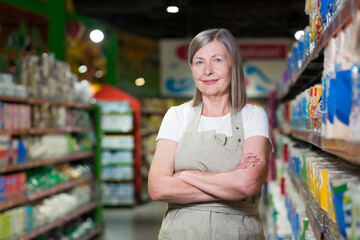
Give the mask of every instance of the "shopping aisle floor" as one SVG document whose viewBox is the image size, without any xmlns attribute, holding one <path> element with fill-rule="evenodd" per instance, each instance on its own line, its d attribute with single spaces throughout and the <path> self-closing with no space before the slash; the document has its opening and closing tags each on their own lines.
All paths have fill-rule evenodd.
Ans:
<svg viewBox="0 0 360 240">
<path fill-rule="evenodd" d="M 157 239 L 163 215 L 167 207 L 167 203 L 149 201 L 150 202 L 137 206 L 133 208 L 105 208 L 103 211 L 103 217 L 105 225 L 105 229 L 104 240 L 155 240 Z"/>
</svg>

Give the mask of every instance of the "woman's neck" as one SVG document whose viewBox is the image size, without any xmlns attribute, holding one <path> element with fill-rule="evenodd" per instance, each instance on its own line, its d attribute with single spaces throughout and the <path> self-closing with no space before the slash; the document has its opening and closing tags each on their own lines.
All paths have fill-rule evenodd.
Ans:
<svg viewBox="0 0 360 240">
<path fill-rule="evenodd" d="M 203 116 L 212 117 L 220 117 L 225 115 L 229 113 L 230 112 L 230 108 L 228 100 L 228 97 L 224 98 L 216 98 L 208 99 L 210 98 L 203 97 L 203 105 L 202 114 Z"/>
</svg>

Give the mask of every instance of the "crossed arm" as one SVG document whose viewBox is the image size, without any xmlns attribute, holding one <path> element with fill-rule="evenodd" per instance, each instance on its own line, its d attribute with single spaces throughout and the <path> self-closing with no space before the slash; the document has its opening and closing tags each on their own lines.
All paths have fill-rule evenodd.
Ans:
<svg viewBox="0 0 360 240">
<path fill-rule="evenodd" d="M 211 173 L 189 170 L 178 172 L 174 174 L 174 159 L 178 143 L 171 140 L 163 139 L 159 139 L 149 173 L 149 195 L 154 200 L 175 203 L 184 203 L 207 202 L 213 201 L 221 199 L 228 200 L 240 200 L 258 193 L 267 178 L 267 171 L 269 154 L 271 150 L 270 144 L 267 138 L 260 136 L 254 136 L 246 139 L 243 148 L 243 155 L 240 165 L 235 169 L 231 171 L 220 173 Z"/>
</svg>

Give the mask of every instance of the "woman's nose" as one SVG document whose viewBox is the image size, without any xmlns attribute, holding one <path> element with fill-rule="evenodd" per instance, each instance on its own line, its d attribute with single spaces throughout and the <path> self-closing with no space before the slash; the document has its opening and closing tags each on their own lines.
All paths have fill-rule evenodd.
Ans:
<svg viewBox="0 0 360 240">
<path fill-rule="evenodd" d="M 204 74 L 206 75 L 210 75 L 214 72 L 213 71 L 212 67 L 210 63 L 206 63 L 208 64 L 205 64 Z"/>
</svg>

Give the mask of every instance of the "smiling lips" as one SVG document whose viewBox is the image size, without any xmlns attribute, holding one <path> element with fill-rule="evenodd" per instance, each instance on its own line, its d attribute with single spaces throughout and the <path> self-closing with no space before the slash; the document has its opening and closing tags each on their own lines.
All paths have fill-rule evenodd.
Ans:
<svg viewBox="0 0 360 240">
<path fill-rule="evenodd" d="M 212 84 L 218 81 L 216 80 L 218 79 L 212 79 L 208 80 L 202 80 L 203 83 L 208 84 Z"/>
</svg>

